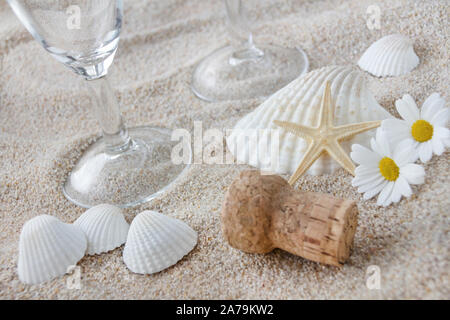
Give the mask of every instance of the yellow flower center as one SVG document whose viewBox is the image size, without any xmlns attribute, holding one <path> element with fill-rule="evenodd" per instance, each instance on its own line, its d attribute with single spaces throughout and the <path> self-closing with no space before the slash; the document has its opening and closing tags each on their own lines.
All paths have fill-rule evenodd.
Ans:
<svg viewBox="0 0 450 320">
<path fill-rule="evenodd" d="M 396 164 L 392 159 L 388 157 L 385 157 L 380 160 L 379 165 L 379 169 L 382 175 L 386 180 L 393 181 L 397 180 L 399 176 L 399 168 Z"/>
<path fill-rule="evenodd" d="M 424 142 L 429 140 L 432 138 L 434 129 L 432 125 L 427 121 L 423 120 L 417 120 L 412 126 L 412 135 L 415 140 L 419 142 Z"/>
</svg>

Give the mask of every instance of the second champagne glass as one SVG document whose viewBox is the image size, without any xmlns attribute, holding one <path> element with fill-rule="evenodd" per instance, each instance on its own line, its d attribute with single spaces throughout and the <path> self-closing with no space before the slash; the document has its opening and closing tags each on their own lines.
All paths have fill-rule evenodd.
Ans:
<svg viewBox="0 0 450 320">
<path fill-rule="evenodd" d="M 265 44 L 255 44 L 242 1 L 238 0 L 224 0 L 229 23 L 229 32 L 232 37 L 232 45 L 217 50 L 200 62 L 193 73 L 191 86 L 193 91 L 198 97 L 207 101 L 235 100 L 262 97 L 267 97 L 308 70 L 308 60 L 304 51 L 299 48 L 294 49 Z"/>
</svg>

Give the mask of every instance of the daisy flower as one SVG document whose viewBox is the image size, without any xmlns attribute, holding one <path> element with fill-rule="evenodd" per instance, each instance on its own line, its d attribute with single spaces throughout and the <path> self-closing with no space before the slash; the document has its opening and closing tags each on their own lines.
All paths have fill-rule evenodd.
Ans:
<svg viewBox="0 0 450 320">
<path fill-rule="evenodd" d="M 444 151 L 446 147 L 450 146 L 450 130 L 446 127 L 448 122 L 449 114 L 449 108 L 445 108 L 445 100 L 441 98 L 438 93 L 433 93 L 424 103 L 420 111 L 413 99 L 409 94 L 404 95 L 402 99 L 397 100 L 395 104 L 398 112 L 403 119 L 387 119 L 382 121 L 382 128 L 386 133 L 389 140 L 395 143 L 407 139 L 413 140 L 413 152 L 415 159 L 420 158 L 421 162 L 426 162 L 430 160 L 433 153 L 440 156 Z"/>
<path fill-rule="evenodd" d="M 355 177 L 352 181 L 352 185 L 358 188 L 358 192 L 364 193 L 363 199 L 367 200 L 378 194 L 377 205 L 387 206 L 393 202 L 398 202 L 402 196 L 408 197 L 413 193 L 409 184 L 420 184 L 424 182 L 425 173 L 423 167 L 417 164 L 412 163 L 411 153 L 413 152 L 413 142 L 410 140 L 404 140 L 398 144 L 393 150 L 382 129 L 378 128 L 376 134 L 376 139 L 372 138 L 370 142 L 372 150 L 358 144 L 353 144 L 350 156 L 359 165 L 355 170 Z"/>
</svg>

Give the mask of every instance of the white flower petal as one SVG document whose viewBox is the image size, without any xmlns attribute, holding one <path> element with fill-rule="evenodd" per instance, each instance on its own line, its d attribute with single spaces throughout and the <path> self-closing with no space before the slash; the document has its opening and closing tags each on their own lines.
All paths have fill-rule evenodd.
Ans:
<svg viewBox="0 0 450 320">
<path fill-rule="evenodd" d="M 391 198 L 393 203 L 399 202 L 402 196 L 409 197 L 412 193 L 412 191 L 408 183 L 404 177 L 400 176 L 395 182 L 394 185 L 394 189 L 393 189 Z"/>
<path fill-rule="evenodd" d="M 364 193 L 363 198 L 363 199 L 367 200 L 371 198 L 377 194 L 387 185 L 388 181 L 386 180 L 379 184 L 379 185 Z"/>
<path fill-rule="evenodd" d="M 355 175 L 357 176 L 361 176 L 372 175 L 380 172 L 378 166 L 371 166 L 361 165 L 355 168 Z"/>
<path fill-rule="evenodd" d="M 408 123 L 404 120 L 398 119 L 386 119 L 382 121 L 381 128 L 387 133 L 394 131 L 396 132 L 406 130 L 410 127 Z"/>
<path fill-rule="evenodd" d="M 379 176 L 375 176 L 374 179 L 362 184 L 359 184 L 358 192 L 360 193 L 364 193 L 376 187 L 385 181 L 384 176 L 383 178 L 380 174 Z"/>
<path fill-rule="evenodd" d="M 380 151 L 377 143 L 375 139 L 376 138 L 371 138 L 370 142 L 371 148 L 372 150 L 380 156 L 383 156 L 382 150 L 381 149 Z"/>
<path fill-rule="evenodd" d="M 379 161 L 380 157 L 375 153 L 369 149 L 357 144 L 353 144 L 355 145 L 352 145 L 352 151 L 350 154 L 351 159 L 357 163 L 362 165 L 375 166 L 377 165 L 377 160 Z"/>
<path fill-rule="evenodd" d="M 395 102 L 396 108 L 401 117 L 408 122 L 412 123 L 419 119 L 419 110 L 414 100 L 409 94 L 405 94 L 402 99 L 400 99 Z"/>
<path fill-rule="evenodd" d="M 373 175 L 363 176 L 364 177 L 358 176 L 354 177 L 352 180 L 352 186 L 357 187 L 369 184 L 374 180 L 375 180 L 379 177 L 374 174 Z M 366 192 L 364 191 L 358 191 L 361 192 Z"/>
<path fill-rule="evenodd" d="M 400 176 L 406 177 L 405 178 L 409 184 L 422 184 L 424 181 L 425 172 L 423 167 L 417 164 L 414 164 L 410 163 L 400 168 Z"/>
<path fill-rule="evenodd" d="M 400 142 L 396 147 L 393 154 L 393 159 L 398 166 L 400 167 L 404 165 L 409 162 L 411 162 L 412 156 L 415 151 L 413 147 L 413 142 L 411 139 L 407 139 Z"/>
<path fill-rule="evenodd" d="M 392 147 L 394 151 L 395 149 L 402 141 L 407 140 L 411 140 L 412 142 L 416 142 L 415 141 L 412 137 L 412 135 L 402 134 L 404 135 L 398 135 L 390 139 L 390 144 Z M 414 150 L 414 146 L 413 144 L 413 148 Z"/>
<path fill-rule="evenodd" d="M 449 108 L 444 108 L 434 115 L 433 116 L 431 120 L 429 121 L 433 126 L 434 127 L 438 126 L 442 127 L 446 127 L 448 122 L 449 114 Z"/>
<path fill-rule="evenodd" d="M 392 202 L 395 203 L 397 202 L 401 199 L 402 195 L 399 184 L 397 179 L 394 183 L 394 186 L 392 191 L 391 198 Z"/>
<path fill-rule="evenodd" d="M 381 152 L 378 152 L 380 155 L 388 157 L 392 157 L 391 153 L 391 149 L 385 133 L 381 128 L 378 128 L 376 132 L 376 141 L 377 149 Z"/>
<path fill-rule="evenodd" d="M 410 138 L 412 138 L 411 127 L 406 121 L 397 119 L 387 119 L 382 121 L 382 126 L 380 127 L 384 130 L 392 145 L 396 145 L 403 140 Z"/>
<path fill-rule="evenodd" d="M 396 183 L 396 186 L 401 194 L 402 195 L 406 197 L 410 197 L 412 193 L 411 187 L 409 185 L 407 181 L 403 176 L 399 176 L 395 183 Z"/>
<path fill-rule="evenodd" d="M 359 185 L 366 183 L 367 182 L 363 182 L 359 183 L 361 181 L 369 181 L 376 176 L 378 177 L 380 174 L 380 172 L 378 168 L 373 168 L 377 170 L 372 172 L 363 174 L 357 174 L 355 171 L 355 178 L 353 178 L 352 183 L 354 180 L 356 184 Z"/>
<path fill-rule="evenodd" d="M 394 184 L 394 182 L 390 181 L 382 190 L 379 195 L 377 200 L 377 204 L 380 205 L 385 206 L 389 205 L 392 201 L 391 199 L 391 195 L 393 190 Z"/>
<path fill-rule="evenodd" d="M 443 143 L 441 140 L 441 139 L 434 137 L 431 141 L 432 147 L 434 154 L 439 155 L 440 155 L 444 152 L 445 148 Z"/>
<path fill-rule="evenodd" d="M 351 151 L 358 152 L 371 152 L 373 151 L 369 149 L 364 146 L 363 146 L 359 144 L 352 144 L 351 149 Z"/>
<path fill-rule="evenodd" d="M 413 148 L 411 152 L 411 156 L 409 160 L 409 162 L 413 163 L 416 162 L 419 158 L 419 149 L 420 143 L 418 141 L 414 140 L 412 140 L 413 142 L 412 144 Z"/>
<path fill-rule="evenodd" d="M 426 99 L 422 106 L 420 114 L 420 117 L 425 120 L 430 121 L 437 112 L 445 106 L 445 101 L 444 99 L 440 97 L 439 93 L 433 93 Z"/>
<path fill-rule="evenodd" d="M 432 148 L 431 141 L 427 141 L 425 142 L 424 142 L 419 145 L 419 150 L 418 148 L 419 155 L 421 162 L 425 163 L 429 161 L 431 159 L 432 155 Z"/>
<path fill-rule="evenodd" d="M 449 139 L 450 139 L 450 131 L 448 128 L 442 127 L 434 127 L 433 139 L 434 138 L 438 138 L 442 140 Z"/>
</svg>

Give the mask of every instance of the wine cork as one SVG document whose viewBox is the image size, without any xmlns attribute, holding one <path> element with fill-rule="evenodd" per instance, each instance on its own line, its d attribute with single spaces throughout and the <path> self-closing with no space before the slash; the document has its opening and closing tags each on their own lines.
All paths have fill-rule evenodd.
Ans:
<svg viewBox="0 0 450 320">
<path fill-rule="evenodd" d="M 355 201 L 338 199 L 328 195 L 319 193 L 297 191 L 290 186 L 286 180 L 276 175 L 261 175 L 259 171 L 244 171 L 230 186 L 225 196 L 221 214 L 223 235 L 232 247 L 251 253 L 266 253 L 278 248 L 313 261 L 336 266 L 342 266 L 350 255 L 357 224 L 358 211 Z"/>
</svg>

